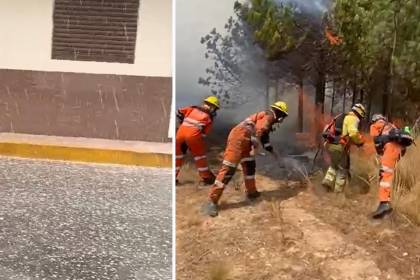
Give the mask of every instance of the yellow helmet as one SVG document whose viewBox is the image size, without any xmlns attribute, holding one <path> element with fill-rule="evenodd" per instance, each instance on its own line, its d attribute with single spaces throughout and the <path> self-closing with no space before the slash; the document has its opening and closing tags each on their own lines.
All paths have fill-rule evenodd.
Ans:
<svg viewBox="0 0 420 280">
<path fill-rule="evenodd" d="M 210 96 L 206 98 L 205 97 L 204 102 L 214 106 L 218 109 L 220 109 L 219 101 L 217 97 L 215 96 Z"/>
<path fill-rule="evenodd" d="M 270 106 L 270 107 L 274 109 L 278 110 L 282 112 L 287 116 L 288 114 L 288 107 L 286 103 L 282 101 L 278 101 L 274 103 Z"/>
</svg>

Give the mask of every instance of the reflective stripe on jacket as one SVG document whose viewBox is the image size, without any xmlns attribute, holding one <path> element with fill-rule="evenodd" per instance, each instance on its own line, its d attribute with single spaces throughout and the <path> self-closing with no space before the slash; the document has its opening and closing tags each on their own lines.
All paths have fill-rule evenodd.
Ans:
<svg viewBox="0 0 420 280">
<path fill-rule="evenodd" d="M 185 107 L 178 110 L 178 112 L 182 114 L 184 117 L 181 126 L 191 128 L 195 133 L 208 134 L 212 124 L 212 118 L 209 112 L 207 112 L 203 109 L 199 107 L 193 106 L 189 106 L 191 107 Z"/>
<path fill-rule="evenodd" d="M 275 119 L 273 113 L 269 111 L 263 111 L 251 115 L 246 119 L 238 125 L 240 125 L 245 127 L 251 132 L 251 136 L 255 136 L 258 137 L 265 148 L 271 146 L 269 142 L 269 133 L 272 129 L 273 124 L 275 123 Z"/>
</svg>

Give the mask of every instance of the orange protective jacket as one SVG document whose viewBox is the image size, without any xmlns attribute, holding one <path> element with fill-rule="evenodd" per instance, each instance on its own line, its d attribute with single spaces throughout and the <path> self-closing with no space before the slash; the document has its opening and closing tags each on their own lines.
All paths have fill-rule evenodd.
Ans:
<svg viewBox="0 0 420 280">
<path fill-rule="evenodd" d="M 274 115 L 271 111 L 262 111 L 249 116 L 246 120 L 239 124 L 241 126 L 245 126 L 249 132 L 249 137 L 257 137 L 261 142 L 264 148 L 270 151 L 272 148 L 269 137 L 269 133 L 272 131 L 272 127 L 276 122 Z"/>
<path fill-rule="evenodd" d="M 383 147 L 376 150 L 381 155 L 380 160 L 381 164 L 380 171 L 379 194 L 379 201 L 391 201 L 391 189 L 393 181 L 395 169 L 397 163 L 401 156 L 403 149 L 401 145 L 393 141 L 385 142 Z M 397 127 L 391 123 L 380 120 L 370 125 L 370 134 L 374 137 L 382 135 L 388 135 L 391 130 Z"/>
<path fill-rule="evenodd" d="M 178 110 L 178 115 L 181 115 L 183 119 L 182 120 L 181 127 L 187 135 L 194 136 L 203 135 L 203 136 L 207 135 L 212 126 L 213 118 L 210 113 L 206 110 L 200 107 L 196 106 L 188 106 Z"/>
</svg>

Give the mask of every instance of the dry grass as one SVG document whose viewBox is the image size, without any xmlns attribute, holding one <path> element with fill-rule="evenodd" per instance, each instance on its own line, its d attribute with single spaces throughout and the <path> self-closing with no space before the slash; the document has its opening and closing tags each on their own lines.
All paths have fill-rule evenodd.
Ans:
<svg viewBox="0 0 420 280">
<path fill-rule="evenodd" d="M 353 192 L 365 194 L 371 192 L 377 193 L 379 167 L 376 158 L 375 154 L 370 152 L 366 152 L 367 149 L 358 149 L 351 153 L 351 179 L 350 183 L 351 187 L 351 192 Z"/>
<path fill-rule="evenodd" d="M 201 225 L 203 221 L 202 222 L 202 217 L 200 215 L 197 211 L 195 211 L 192 213 L 187 218 L 185 224 L 185 228 L 189 228 Z"/>
<path fill-rule="evenodd" d="M 281 202 L 277 200 L 273 199 L 269 202 L 268 206 L 269 212 L 271 217 L 280 222 L 283 223 L 283 217 L 282 213 Z"/>
<path fill-rule="evenodd" d="M 394 180 L 392 197 L 394 206 L 398 211 L 407 216 L 416 223 L 420 224 L 420 152 L 420 146 L 411 145 L 407 150 L 406 154 L 400 161 L 397 166 Z M 420 142 L 420 137 L 417 137 L 417 142 Z"/>
<path fill-rule="evenodd" d="M 276 223 L 280 225 L 280 229 L 281 241 L 284 245 L 286 241 L 285 235 L 285 231 L 284 233 L 285 227 L 284 229 L 285 223 L 283 217 L 283 213 L 281 203 L 282 202 L 272 199 L 269 203 L 268 207 L 269 211 L 271 217 L 276 220 Z"/>
<path fill-rule="evenodd" d="M 220 262 L 212 265 L 209 270 L 209 280 L 228 280 L 229 278 L 229 269 L 227 265 L 224 263 Z"/>
<path fill-rule="evenodd" d="M 393 206 L 397 211 L 400 214 L 414 222 L 420 225 L 420 146 L 411 145 L 407 150 L 406 154 L 398 163 L 393 184 L 392 197 Z M 378 171 L 379 169 L 379 162 L 376 158 L 376 154 L 367 153 L 357 150 L 352 155 L 352 163 L 351 170 L 352 180 L 351 185 L 353 186 L 352 190 L 357 190 L 357 192 L 365 193 L 370 192 L 373 196 L 376 204 L 379 181 Z M 417 136 L 417 142 L 420 142 L 420 136 Z"/>
</svg>

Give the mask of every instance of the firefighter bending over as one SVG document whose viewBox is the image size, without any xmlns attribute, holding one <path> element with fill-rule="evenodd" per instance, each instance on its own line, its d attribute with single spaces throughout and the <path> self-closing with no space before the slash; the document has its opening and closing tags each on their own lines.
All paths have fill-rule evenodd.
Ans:
<svg viewBox="0 0 420 280">
<path fill-rule="evenodd" d="M 191 106 L 178 109 L 177 116 L 181 124 L 176 134 L 176 177 L 178 177 L 180 171 L 183 163 L 183 160 L 188 149 L 190 150 L 193 156 L 198 172 L 203 184 L 210 185 L 214 182 L 215 178 L 214 174 L 210 171 L 207 160 L 206 153 L 206 145 L 203 137 L 206 137 L 211 127 L 217 111 L 220 107 L 218 98 L 215 96 L 210 96 L 203 100 L 202 106 Z"/>
<path fill-rule="evenodd" d="M 265 150 L 274 154 L 273 148 L 270 143 L 269 138 L 269 134 L 273 129 L 273 125 L 282 122 L 288 115 L 288 110 L 286 102 L 278 101 L 270 106 L 269 110 L 256 113 L 252 115 L 234 127 L 230 132 L 228 137 L 227 144 L 224 154 L 224 159 L 220 170 L 215 181 L 210 190 L 208 203 L 204 207 L 204 211 L 210 216 L 214 217 L 218 215 L 218 203 L 225 187 L 232 178 L 239 163 L 241 163 L 243 172 L 247 198 L 253 200 L 259 197 L 260 195 L 256 188 L 255 177 L 256 166 L 255 157 L 255 150 L 258 146 L 260 141 Z"/>
</svg>

